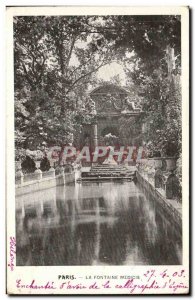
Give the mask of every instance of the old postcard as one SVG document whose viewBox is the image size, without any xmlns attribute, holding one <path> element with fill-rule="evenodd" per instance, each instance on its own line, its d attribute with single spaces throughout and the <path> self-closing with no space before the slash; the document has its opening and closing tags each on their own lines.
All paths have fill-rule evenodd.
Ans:
<svg viewBox="0 0 195 300">
<path fill-rule="evenodd" d="M 189 7 L 52 7 L 7 7 L 7 143 L 7 294 L 61 294 L 78 295 L 185 294 L 189 293 L 189 92 Z"/>
</svg>

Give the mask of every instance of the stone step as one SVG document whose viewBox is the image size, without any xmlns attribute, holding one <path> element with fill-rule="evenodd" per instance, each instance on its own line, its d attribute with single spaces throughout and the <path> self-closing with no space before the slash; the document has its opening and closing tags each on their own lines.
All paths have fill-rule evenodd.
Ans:
<svg viewBox="0 0 195 300">
<path fill-rule="evenodd" d="M 83 172 L 81 175 L 81 177 L 107 177 L 111 176 L 115 177 L 126 176 L 124 177 L 133 176 L 135 175 L 135 172 L 131 172 L 121 173 L 112 172 L 104 173 L 105 172 L 100 173 L 88 172 Z"/>
<path fill-rule="evenodd" d="M 96 172 L 101 171 L 99 172 L 103 171 L 107 171 L 109 172 L 112 171 L 110 172 L 115 171 L 119 171 L 117 172 L 124 171 L 128 171 L 128 169 L 115 169 L 117 168 L 113 169 L 97 169 L 91 168 L 91 171 L 98 171 Z"/>
<path fill-rule="evenodd" d="M 129 180 L 134 180 L 134 177 L 132 176 L 120 176 L 116 177 L 112 176 L 101 176 L 97 177 L 93 176 L 91 177 L 81 177 L 76 180 L 79 181 L 85 181 L 96 180 L 94 181 L 99 180 L 118 180 L 122 179 Z"/>
<path fill-rule="evenodd" d="M 124 165 L 92 165 L 92 167 L 111 167 L 109 168 L 116 167 L 124 167 Z"/>
<path fill-rule="evenodd" d="M 114 169 L 112 170 L 108 169 L 110 170 L 106 170 L 102 169 L 98 170 L 91 169 L 90 172 L 125 172 L 129 171 L 126 169 L 122 170 L 124 169 Z"/>
<path fill-rule="evenodd" d="M 126 167 L 122 166 L 116 166 L 108 167 L 110 166 L 105 167 L 99 166 L 101 167 L 93 166 L 92 167 L 92 168 L 97 169 L 124 169 L 125 168 L 126 170 Z"/>
<path fill-rule="evenodd" d="M 82 172 L 81 177 L 82 181 L 84 178 L 88 179 L 92 178 L 95 179 L 95 178 L 99 180 L 99 179 L 106 178 L 116 178 L 114 179 L 121 178 L 133 178 L 135 175 L 135 171 L 132 170 L 132 171 L 125 167 L 126 166 L 117 165 L 119 166 L 113 165 L 94 165 L 96 166 L 92 166 L 91 169 L 85 172 Z"/>
<path fill-rule="evenodd" d="M 129 177 L 126 177 L 122 176 L 118 177 L 108 176 L 110 177 L 79 177 L 81 178 L 77 179 L 78 183 L 80 181 L 98 181 L 96 180 L 101 181 L 110 180 L 114 180 L 118 181 L 119 180 L 123 180 L 134 181 L 134 177 L 133 176 Z"/>
<path fill-rule="evenodd" d="M 128 170 L 92 170 L 89 172 L 99 173 L 103 172 L 107 173 L 118 172 L 116 173 L 121 173 L 132 172 Z"/>
</svg>

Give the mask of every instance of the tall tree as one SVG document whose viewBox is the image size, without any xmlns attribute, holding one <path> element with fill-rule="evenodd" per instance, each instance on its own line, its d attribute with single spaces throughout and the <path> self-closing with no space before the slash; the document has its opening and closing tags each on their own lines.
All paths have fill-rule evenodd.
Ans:
<svg viewBox="0 0 195 300">
<path fill-rule="evenodd" d="M 35 148 L 44 140 L 48 143 L 53 144 L 63 144 L 67 142 L 70 135 L 78 124 L 78 119 L 82 122 L 92 109 L 86 96 L 86 92 L 88 84 L 93 81 L 93 73 L 112 60 L 112 51 L 110 45 L 102 34 L 93 29 L 93 24 L 98 17 L 75 16 L 65 17 L 44 17 L 16 17 L 14 23 L 15 61 L 15 96 L 17 105 L 16 114 L 16 144 L 26 148 L 28 147 Z M 25 112 L 21 119 L 21 111 Z"/>
<path fill-rule="evenodd" d="M 138 95 L 142 101 L 142 108 L 145 113 L 140 116 L 140 123 L 146 123 L 143 139 L 148 143 L 154 156 L 158 151 L 163 155 L 174 155 L 178 156 L 181 150 L 181 101 L 180 84 L 179 79 L 181 66 L 181 24 L 179 16 L 114 16 L 112 24 L 105 33 L 108 40 L 114 40 L 117 51 L 118 58 L 123 62 L 129 83 L 126 85 L 134 84 L 137 88 Z M 133 122 L 129 119 L 129 128 Z"/>
</svg>

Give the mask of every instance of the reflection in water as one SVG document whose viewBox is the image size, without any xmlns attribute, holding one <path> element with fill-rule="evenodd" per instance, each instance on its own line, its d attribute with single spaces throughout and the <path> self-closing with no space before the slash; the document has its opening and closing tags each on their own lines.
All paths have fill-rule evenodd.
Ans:
<svg viewBox="0 0 195 300">
<path fill-rule="evenodd" d="M 176 225 L 170 222 L 162 209 L 151 199 L 142 193 L 142 191 L 132 182 L 115 183 L 111 182 L 103 183 L 78 183 L 74 185 L 62 186 L 18 197 L 16 201 L 17 260 L 17 265 L 61 265 L 171 265 L 181 264 L 182 251 L 181 234 Z"/>
</svg>

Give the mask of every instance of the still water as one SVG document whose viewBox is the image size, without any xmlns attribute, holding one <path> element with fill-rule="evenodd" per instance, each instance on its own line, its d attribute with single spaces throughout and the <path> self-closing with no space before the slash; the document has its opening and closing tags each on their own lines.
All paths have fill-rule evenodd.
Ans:
<svg viewBox="0 0 195 300">
<path fill-rule="evenodd" d="M 16 226 L 17 248 L 17 266 L 53 265 L 55 266 L 72 265 L 176 265 L 182 263 L 182 251 L 181 234 L 176 225 L 171 223 L 171 221 L 157 204 L 145 194 L 132 182 L 106 182 L 102 183 L 78 183 L 74 185 L 62 186 L 30 194 L 22 195 L 16 199 Z"/>
</svg>

